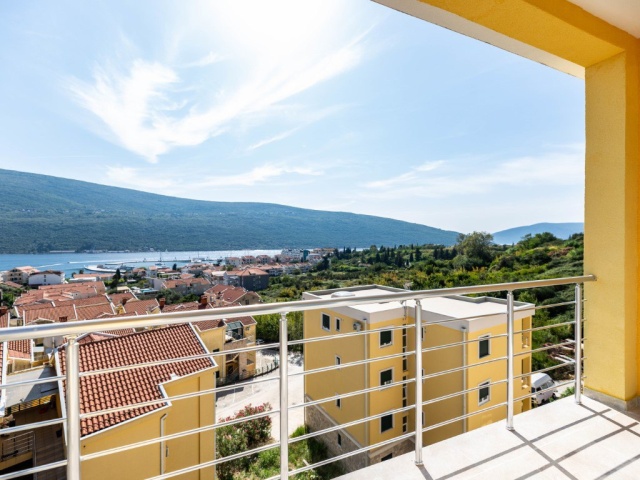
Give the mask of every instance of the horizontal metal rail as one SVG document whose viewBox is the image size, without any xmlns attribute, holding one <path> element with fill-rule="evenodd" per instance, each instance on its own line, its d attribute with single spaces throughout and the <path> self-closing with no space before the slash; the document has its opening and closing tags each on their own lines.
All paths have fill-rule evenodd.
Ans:
<svg viewBox="0 0 640 480">
<path fill-rule="evenodd" d="M 557 348 L 564 346 L 573 345 L 575 341 L 571 341 L 565 342 L 548 346 L 538 348 L 521 352 L 515 353 L 514 352 L 514 357 L 516 357 L 524 355 L 528 355 Z"/>
<path fill-rule="evenodd" d="M 384 417 L 384 416 L 393 415 L 410 411 L 415 409 L 414 405 L 408 405 L 408 406 L 399 408 L 359 419 L 354 421 L 344 423 L 331 427 L 295 437 L 289 438 L 288 440 L 289 444 L 304 440 L 318 436 L 347 428 Z"/>
<path fill-rule="evenodd" d="M 459 346 L 471 344 L 478 343 L 485 340 L 490 340 L 502 338 L 506 338 L 508 334 L 496 334 L 498 335 L 493 335 L 486 337 L 478 338 L 460 342 L 456 342 L 448 344 L 445 344 L 433 347 L 429 347 L 422 349 L 423 353 Z"/>
<path fill-rule="evenodd" d="M 31 423 L 18 426 L 2 428 L 2 435 L 8 435 L 17 433 L 22 432 L 30 431 L 39 428 L 64 424 L 65 420 L 60 418 L 58 419 L 46 420 L 39 422 L 35 423 Z"/>
<path fill-rule="evenodd" d="M 392 388 L 411 383 L 415 383 L 415 378 L 410 378 L 410 379 L 379 386 L 349 392 L 320 399 L 289 406 L 289 410 L 326 403 L 328 402 L 360 395 L 368 393 L 376 392 Z"/>
<path fill-rule="evenodd" d="M 555 324 L 551 324 L 538 327 L 534 327 L 529 329 L 519 330 L 521 331 L 515 331 L 514 334 L 530 333 L 531 332 L 546 330 L 560 327 L 565 326 L 574 325 L 575 321 L 572 320 L 570 321 Z"/>
<path fill-rule="evenodd" d="M 289 476 L 293 476 L 306 471 L 316 468 L 362 453 L 382 447 L 391 444 L 400 442 L 404 440 L 416 436 L 413 432 L 404 434 L 385 441 L 379 442 L 375 444 L 365 447 L 340 455 L 324 460 L 315 463 L 289 472 Z M 278 479 L 279 475 L 274 477 L 270 477 L 268 480 Z"/>
<path fill-rule="evenodd" d="M 566 278 L 459 287 L 428 290 L 397 292 L 361 297 L 353 297 L 321 299 L 312 299 L 297 301 L 217 308 L 209 310 L 197 310 L 185 312 L 175 312 L 126 317 L 115 319 L 103 319 L 71 322 L 31 325 L 20 327 L 0 328 L 0 338 L 9 341 L 58 336 L 65 336 L 124 328 L 142 328 L 154 326 L 182 324 L 207 320 L 219 320 L 244 316 L 315 310 L 325 308 L 335 308 L 378 303 L 410 301 L 454 295 L 489 293 L 508 290 L 512 291 L 551 286 L 567 285 L 595 281 L 595 275 L 587 275 Z"/>
<path fill-rule="evenodd" d="M 51 383 L 55 383 L 60 380 L 64 380 L 66 376 L 54 376 L 40 379 L 28 380 L 16 382 L 6 383 L 1 383 L 0 386 L 3 389 L 7 388 L 8 389 L 26 386 L 31 386 L 35 385 Z"/>
<path fill-rule="evenodd" d="M 515 398 L 514 401 L 519 401 L 527 398 L 531 398 L 536 396 L 537 395 L 551 391 L 555 390 L 558 388 L 568 385 L 573 385 L 575 384 L 575 380 L 571 380 L 567 381 L 556 384 L 552 387 L 542 390 L 536 392 L 532 392 L 523 396 Z"/>
<path fill-rule="evenodd" d="M 40 466 L 38 466 L 18 471 L 2 475 L 0 475 L 0 480 L 6 480 L 18 478 L 31 475 L 59 468 L 66 467 L 68 461 L 64 460 L 59 461 Z"/>
<path fill-rule="evenodd" d="M 357 366 L 366 365 L 377 362 L 387 360 L 398 358 L 407 357 L 415 355 L 415 351 L 410 351 L 408 352 L 404 352 L 362 360 L 361 360 L 334 365 L 330 365 L 326 367 L 320 367 L 289 374 L 289 377 L 304 376 L 311 374 L 319 373 Z"/>
<path fill-rule="evenodd" d="M 531 376 L 537 373 L 546 373 L 546 372 L 570 366 L 575 366 L 575 360 L 570 362 L 565 362 L 549 367 L 523 374 L 516 375 L 512 378 L 516 379 L 523 378 Z"/>
<path fill-rule="evenodd" d="M 508 357 L 507 356 L 503 356 L 497 358 L 485 361 L 463 366 L 464 367 L 458 367 L 429 374 L 422 376 L 423 381 L 430 378 L 466 370 L 475 367 L 488 364 L 493 363 L 500 361 L 506 361 Z"/>
<path fill-rule="evenodd" d="M 454 423 L 458 422 L 475 415 L 496 409 L 502 407 L 507 406 L 507 402 L 501 402 L 501 403 L 482 409 L 451 419 L 423 428 L 422 433 L 432 430 Z"/>
<path fill-rule="evenodd" d="M 571 301 L 563 302 L 552 304 L 540 305 L 535 307 L 536 310 L 541 310 L 571 305 L 575 305 L 575 300 Z"/>
<path fill-rule="evenodd" d="M 328 340 L 333 340 L 368 335 L 387 331 L 391 331 L 415 328 L 415 325 L 404 325 L 390 326 L 372 329 L 367 329 L 359 331 L 340 333 L 332 335 L 320 336 L 297 340 L 288 340 L 288 346 L 303 345 L 309 343 L 320 342 Z"/>
<path fill-rule="evenodd" d="M 432 399 L 422 402 L 423 406 L 435 403 L 453 398 L 489 387 L 509 382 L 505 378 L 504 380 L 500 380 L 479 386 L 457 392 Z"/>
</svg>

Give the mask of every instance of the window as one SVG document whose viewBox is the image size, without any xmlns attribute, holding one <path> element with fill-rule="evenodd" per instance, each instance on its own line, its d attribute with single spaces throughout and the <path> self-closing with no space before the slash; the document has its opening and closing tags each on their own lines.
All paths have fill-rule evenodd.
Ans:
<svg viewBox="0 0 640 480">
<path fill-rule="evenodd" d="M 405 399 L 407 398 L 408 384 L 407 385 L 406 383 L 402 385 L 402 395 L 403 399 Z M 407 380 L 407 376 L 403 376 L 403 381 L 405 381 Z"/>
<path fill-rule="evenodd" d="M 408 371 L 408 359 L 407 357 L 403 357 L 402 363 L 403 369 L 403 371 Z"/>
<path fill-rule="evenodd" d="M 408 416 L 403 416 L 402 419 L 402 433 L 406 433 L 408 430 Z"/>
<path fill-rule="evenodd" d="M 212 353 L 218 352 L 221 350 L 218 348 L 215 349 L 214 350 L 213 348 Z"/>
<path fill-rule="evenodd" d="M 336 331 L 340 331 L 341 329 L 341 320 L 340 318 L 336 318 L 335 321 L 335 325 Z"/>
<path fill-rule="evenodd" d="M 381 462 L 383 462 L 389 460 L 393 458 L 393 454 L 391 453 L 385 456 L 381 457 Z"/>
<path fill-rule="evenodd" d="M 338 433 L 337 436 L 337 442 L 338 446 L 342 446 L 342 439 L 341 434 Z"/>
<path fill-rule="evenodd" d="M 480 339 L 478 343 L 479 347 L 479 358 L 483 358 L 490 355 L 490 342 L 489 335 L 485 335 L 481 337 L 478 338 Z"/>
<path fill-rule="evenodd" d="M 329 331 L 330 331 L 330 316 L 326 314 L 322 314 L 322 329 Z"/>
<path fill-rule="evenodd" d="M 341 357 L 336 355 L 335 358 L 336 361 L 336 365 L 341 365 Z"/>
<path fill-rule="evenodd" d="M 385 331 L 381 331 L 380 334 L 380 347 L 383 347 L 391 345 L 392 343 L 393 332 L 391 330 L 387 330 Z"/>
<path fill-rule="evenodd" d="M 405 326 L 402 331 L 402 342 L 403 352 L 407 351 L 406 350 L 407 344 L 407 329 Z"/>
<path fill-rule="evenodd" d="M 341 408 L 341 399 L 339 398 L 337 399 L 336 400 L 336 406 L 337 408 Z"/>
<path fill-rule="evenodd" d="M 380 385 L 387 385 L 392 383 L 393 381 L 393 373 L 392 369 L 388 369 L 380 372 Z"/>
<path fill-rule="evenodd" d="M 478 391 L 478 405 L 482 405 L 490 401 L 490 380 L 487 380 L 487 381 L 480 383 L 479 386 L 480 387 Z"/>
<path fill-rule="evenodd" d="M 384 416 L 380 418 L 380 429 L 381 433 L 383 433 L 393 428 L 393 416 L 394 415 L 390 414 Z"/>
</svg>

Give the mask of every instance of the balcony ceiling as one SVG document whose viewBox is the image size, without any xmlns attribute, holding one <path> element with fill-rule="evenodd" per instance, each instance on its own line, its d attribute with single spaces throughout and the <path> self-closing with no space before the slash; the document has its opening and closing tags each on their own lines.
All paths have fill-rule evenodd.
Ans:
<svg viewBox="0 0 640 480">
<path fill-rule="evenodd" d="M 572 3 L 580 7 L 590 13 L 623 30 L 629 33 L 635 37 L 640 39 L 640 1 L 636 0 L 568 0 Z"/>
</svg>

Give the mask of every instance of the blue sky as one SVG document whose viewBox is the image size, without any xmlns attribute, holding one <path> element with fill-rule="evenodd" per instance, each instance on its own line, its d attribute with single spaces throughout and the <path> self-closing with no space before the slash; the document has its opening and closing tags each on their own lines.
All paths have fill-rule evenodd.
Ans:
<svg viewBox="0 0 640 480">
<path fill-rule="evenodd" d="M 491 231 L 539 222 L 583 221 L 584 150 L 584 81 L 367 1 L 147 1 L 41 1 L 0 3 L 0 106 L 0 168 L 46 174 L 188 198 L 222 201 L 254 201 L 384 216 L 462 232 Z"/>
</svg>

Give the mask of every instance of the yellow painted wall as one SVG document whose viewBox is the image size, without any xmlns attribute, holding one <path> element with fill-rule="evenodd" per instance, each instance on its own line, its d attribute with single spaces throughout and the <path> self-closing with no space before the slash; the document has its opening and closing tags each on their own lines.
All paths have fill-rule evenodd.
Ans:
<svg viewBox="0 0 640 480">
<path fill-rule="evenodd" d="M 198 397 L 173 401 L 170 407 L 164 408 L 96 434 L 82 439 L 81 446 L 83 455 L 159 437 L 161 418 L 166 413 L 165 428 L 165 435 L 203 426 L 213 425 L 215 416 L 215 405 L 213 393 Z M 161 444 L 157 443 L 135 449 L 82 462 L 82 478 L 111 480 L 115 478 L 142 479 L 160 474 L 161 457 Z M 167 441 L 168 455 L 165 459 L 165 473 L 212 460 L 215 456 L 215 440 L 213 431 Z M 212 369 L 199 374 L 181 378 L 164 384 L 168 395 L 173 396 L 213 388 L 214 384 Z M 213 479 L 215 474 L 212 467 L 174 478 L 187 479 Z"/>
<path fill-rule="evenodd" d="M 402 407 L 402 386 L 388 387 L 380 392 L 373 392 L 369 394 L 369 416 L 379 414 Z M 384 370 L 393 369 L 392 383 L 402 380 L 403 371 L 402 357 L 391 359 L 373 362 L 368 365 L 369 377 L 369 387 L 375 387 L 380 386 L 380 373 Z M 402 330 L 392 330 L 392 345 L 380 347 L 380 332 L 369 334 L 368 358 L 373 358 L 402 353 Z M 381 433 L 381 423 L 379 419 L 369 422 L 369 444 L 375 444 L 392 438 L 401 435 L 402 429 L 402 416 L 407 414 L 400 413 L 393 416 L 393 428 Z M 405 324 L 405 319 L 401 317 L 381 322 L 377 322 L 367 326 L 367 330 L 383 328 L 389 326 L 399 326 Z M 412 351 L 410 342 L 406 351 Z M 414 375 L 411 371 L 409 378 Z"/>
<path fill-rule="evenodd" d="M 478 387 L 480 383 L 489 380 L 493 382 L 507 379 L 507 360 L 500 360 L 470 368 L 467 372 L 467 389 Z M 479 359 L 479 342 L 467 344 L 468 365 L 473 365 L 506 356 L 507 352 L 507 342 L 506 337 L 490 339 L 490 355 Z M 467 405 L 469 413 L 486 409 L 506 401 L 507 395 L 506 383 L 490 386 L 490 401 L 480 405 L 478 390 L 467 394 Z M 516 334 L 514 340 L 514 354 L 517 355 L 514 360 L 514 377 L 530 371 L 530 354 L 524 355 L 518 355 L 530 351 L 530 346 L 523 341 L 523 334 Z M 471 416 L 467 421 L 467 431 L 502 420 L 506 418 L 506 406 L 504 406 Z M 499 325 L 469 333 L 467 339 L 474 340 L 485 335 L 495 336 L 506 333 L 506 325 Z M 514 381 L 514 398 L 516 399 L 528 393 L 530 383 L 528 379 Z M 518 414 L 529 409 L 531 401 L 517 401 L 514 405 L 514 413 Z M 516 320 L 514 326 L 516 332 L 521 331 L 523 326 L 523 320 Z M 531 321 L 529 317 L 524 321 L 526 328 L 530 328 Z M 529 370 L 523 371 L 523 366 Z"/>
<path fill-rule="evenodd" d="M 304 366 L 305 370 L 311 370 L 336 364 L 336 355 L 340 356 L 343 364 L 365 359 L 365 341 L 363 335 L 354 337 L 308 343 L 305 345 Z M 305 376 L 305 394 L 315 400 L 365 388 L 365 366 L 354 366 L 333 371 L 317 373 Z M 354 320 L 330 310 L 310 311 L 304 313 L 303 333 L 305 338 L 315 338 L 353 331 L 352 326 Z M 320 405 L 337 423 L 345 423 L 366 417 L 364 394 L 341 399 L 341 408 L 337 407 L 334 400 Z M 362 445 L 366 445 L 366 427 L 364 423 L 350 428 L 348 432 Z M 329 314 L 331 318 L 331 331 L 326 331 L 321 328 L 321 313 Z M 335 332 L 335 318 L 341 318 L 341 332 Z"/>
<path fill-rule="evenodd" d="M 195 330 L 198 335 L 206 347 L 207 351 L 211 352 L 217 349 L 218 351 L 223 352 L 224 348 L 226 327 L 223 327 L 201 331 L 196 326 Z M 223 353 L 222 355 L 213 357 L 218 367 L 219 376 L 224 377 L 226 373 L 224 366 L 225 366 L 225 356 Z"/>
<path fill-rule="evenodd" d="M 585 329 L 587 340 L 585 344 L 585 386 L 592 391 L 622 402 L 632 401 L 640 392 L 640 336 L 638 332 L 639 285 L 638 198 L 640 194 L 638 168 L 640 160 L 640 113 L 639 90 L 640 40 L 566 0 L 485 0 L 481 1 L 421 0 L 416 4 L 394 0 L 375 0 L 401 10 L 414 7 L 413 15 L 524 56 L 585 78 L 586 92 L 585 273 L 597 275 L 599 281 L 585 285 L 585 316 L 588 320 Z"/>
<path fill-rule="evenodd" d="M 415 378 L 415 360 L 413 355 L 408 355 L 407 370 L 403 370 L 402 357 L 373 362 L 366 366 L 347 367 L 337 370 L 305 376 L 305 394 L 314 400 L 330 397 L 340 393 L 380 386 L 380 372 L 389 369 L 393 371 L 392 382 Z M 366 358 L 364 336 L 334 339 L 308 343 L 305 347 L 305 370 L 336 365 L 335 356 L 340 356 L 342 364 L 359 360 L 402 353 L 402 329 L 393 330 L 393 344 L 380 348 L 380 335 L 377 331 L 367 336 Z M 336 423 L 344 423 L 403 407 L 403 386 L 395 386 L 376 392 L 343 399 L 339 409 L 333 401 L 322 403 L 321 407 Z M 481 382 L 491 378 L 493 382 L 506 379 L 506 361 L 502 360 L 469 369 L 466 376 L 460 371 L 424 380 L 423 389 L 424 400 L 430 400 L 477 386 Z M 462 366 L 465 357 L 467 364 L 477 363 L 506 355 L 506 338 L 492 339 L 490 356 L 478 360 L 478 343 L 435 350 L 423 353 L 423 368 L 426 375 Z M 315 338 L 351 332 L 354 319 L 327 310 L 304 312 L 304 338 Z M 407 416 L 408 431 L 414 431 L 414 410 L 395 414 L 392 429 L 381 433 L 379 418 L 346 430 L 363 445 L 372 445 L 402 435 L 403 416 Z M 464 412 L 464 394 L 424 406 L 426 427 L 462 416 Z M 422 348 L 434 347 L 463 341 L 463 331 L 439 325 L 426 326 Z M 462 420 L 425 432 L 423 439 L 426 444 L 434 443 L 464 432 L 465 425 Z M 491 401 L 479 407 L 477 391 L 466 395 L 468 413 L 506 401 L 506 385 L 491 386 Z M 368 330 L 407 324 L 407 352 L 412 352 L 415 342 L 414 319 L 410 317 L 392 319 L 366 326 Z M 466 426 L 468 430 L 506 418 L 506 406 L 470 418 Z M 506 324 L 469 333 L 468 341 L 487 334 L 497 335 L 506 333 Z M 530 372 L 530 355 L 523 355 L 514 362 L 514 375 Z M 521 334 L 516 334 L 514 348 L 515 354 L 530 351 L 530 341 Z M 514 385 L 514 397 L 518 398 L 528 393 L 528 378 Z M 515 321 L 515 332 L 531 327 L 531 317 Z M 321 313 L 329 314 L 332 328 L 328 332 L 322 328 Z M 414 405 L 415 385 L 410 383 L 407 392 L 407 405 Z M 531 402 L 521 401 L 515 404 L 515 414 L 529 408 Z M 336 317 L 341 318 L 341 332 L 335 331 Z"/>
</svg>

